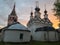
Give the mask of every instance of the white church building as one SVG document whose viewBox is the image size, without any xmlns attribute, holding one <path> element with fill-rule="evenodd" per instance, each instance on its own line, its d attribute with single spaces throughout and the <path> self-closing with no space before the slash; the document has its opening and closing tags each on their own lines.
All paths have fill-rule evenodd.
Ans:
<svg viewBox="0 0 60 45">
<path fill-rule="evenodd" d="M 29 42 L 31 40 L 30 36 L 31 38 L 31 34 L 30 30 L 27 30 L 29 29 L 17 21 L 18 20 L 15 10 L 15 5 L 14 3 L 14 7 L 11 13 L 8 18 L 8 25 L 2 29 L 2 34 L 1 38 L 2 36 L 1 41 L 6 42 Z"/>
<path fill-rule="evenodd" d="M 44 12 L 44 17 L 45 18 L 41 19 L 41 15 L 40 11 L 39 4 L 37 4 L 38 2 L 37 0 L 36 5 L 35 11 L 34 14 L 31 10 L 30 18 L 29 22 L 27 24 L 28 29 L 31 31 L 32 39 L 38 41 L 58 41 L 59 39 L 59 37 L 57 36 L 59 36 L 57 31 L 54 29 L 52 25 L 54 24 L 49 20 L 47 12 L 46 8 Z M 34 15 L 34 16 L 33 17 L 33 15 Z"/>
<path fill-rule="evenodd" d="M 38 7 L 39 3 L 38 5 L 36 4 L 35 12 L 33 13 L 31 10 L 30 19 L 27 24 L 27 27 L 26 27 L 20 23 L 18 21 L 18 17 L 15 11 L 15 3 L 12 11 L 8 17 L 8 23 L 6 27 L 2 28 L 2 32 L 1 41 L 6 42 L 30 42 L 30 40 L 41 41 L 60 41 L 60 32 L 56 31 L 53 27 L 52 25 L 53 25 L 51 21 L 50 21 L 48 17 L 47 10 L 45 9 L 44 13 L 44 17 L 45 18 L 41 19 L 41 15 L 39 5 Z M 38 3 L 38 1 L 35 2 Z M 33 17 L 33 15 L 34 15 L 34 16 Z"/>
</svg>

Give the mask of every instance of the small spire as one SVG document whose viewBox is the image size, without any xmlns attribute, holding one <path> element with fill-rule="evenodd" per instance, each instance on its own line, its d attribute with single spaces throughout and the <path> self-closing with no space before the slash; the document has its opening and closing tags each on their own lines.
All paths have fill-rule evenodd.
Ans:
<svg viewBox="0 0 60 45">
<path fill-rule="evenodd" d="M 39 5 L 39 1 L 36 1 L 36 6 L 35 10 L 38 11 L 40 11 Z"/>
<path fill-rule="evenodd" d="M 31 16 L 33 16 L 32 6 L 31 9 Z"/>
<path fill-rule="evenodd" d="M 15 2 L 13 8 L 13 9 L 10 15 L 16 15 L 15 8 Z"/>
<path fill-rule="evenodd" d="M 44 17 L 46 21 L 48 17 L 48 16 L 46 8 L 46 3 L 45 5 L 45 9 L 44 14 L 45 12 Z"/>
<path fill-rule="evenodd" d="M 33 11 L 31 6 L 31 8 L 30 19 L 30 20 L 33 19 Z"/>
<path fill-rule="evenodd" d="M 47 14 L 46 5 L 45 3 L 45 9 L 44 13 Z"/>
<path fill-rule="evenodd" d="M 39 1 L 36 1 L 36 7 L 39 7 Z"/>
<path fill-rule="evenodd" d="M 46 3 L 45 5 L 45 10 L 46 8 Z"/>
<path fill-rule="evenodd" d="M 13 8 L 15 11 L 15 2 L 14 4 L 14 8 Z"/>
</svg>

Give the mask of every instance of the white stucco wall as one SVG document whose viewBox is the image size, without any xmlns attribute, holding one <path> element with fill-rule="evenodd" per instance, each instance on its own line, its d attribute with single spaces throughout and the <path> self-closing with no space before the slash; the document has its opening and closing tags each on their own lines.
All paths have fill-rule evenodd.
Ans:
<svg viewBox="0 0 60 45">
<path fill-rule="evenodd" d="M 54 31 L 37 31 L 39 32 L 35 32 L 33 35 L 33 40 L 38 41 L 59 41 L 58 34 L 58 32 Z"/>
<path fill-rule="evenodd" d="M 49 41 L 58 41 L 58 33 L 54 31 L 49 31 Z M 55 36 L 55 34 L 56 34 L 56 35 Z"/>
<path fill-rule="evenodd" d="M 33 40 L 40 41 L 47 41 L 47 32 L 45 31 L 38 31 L 37 33 L 36 31 L 33 37 Z M 45 33 L 45 38 L 44 36 Z"/>
<path fill-rule="evenodd" d="M 6 42 L 29 42 L 30 40 L 30 36 L 31 36 L 30 32 L 23 31 L 19 31 L 15 30 L 17 31 L 10 31 L 12 30 L 7 31 L 7 29 L 4 33 L 3 38 L 4 36 L 3 41 Z M 20 33 L 23 33 L 23 39 L 21 41 L 20 37 Z"/>
</svg>

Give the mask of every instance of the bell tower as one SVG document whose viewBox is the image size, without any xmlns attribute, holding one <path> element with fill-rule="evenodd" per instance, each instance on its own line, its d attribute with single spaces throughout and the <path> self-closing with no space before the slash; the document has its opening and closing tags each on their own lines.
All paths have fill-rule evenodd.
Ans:
<svg viewBox="0 0 60 45">
<path fill-rule="evenodd" d="M 17 22 L 17 18 L 18 18 L 16 14 L 15 7 L 15 2 L 13 8 L 13 9 L 9 16 L 8 17 L 8 25 L 10 25 L 16 22 Z"/>
</svg>

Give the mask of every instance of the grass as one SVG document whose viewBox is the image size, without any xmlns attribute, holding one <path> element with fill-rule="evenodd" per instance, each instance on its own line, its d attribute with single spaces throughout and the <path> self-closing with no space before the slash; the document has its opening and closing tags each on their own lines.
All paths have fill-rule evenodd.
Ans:
<svg viewBox="0 0 60 45">
<path fill-rule="evenodd" d="M 44 42 L 36 41 L 32 41 L 28 43 L 6 43 L 0 42 L 0 45 L 60 45 L 60 42 Z"/>
</svg>

